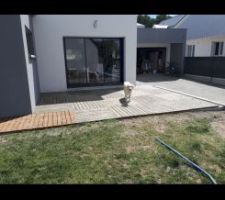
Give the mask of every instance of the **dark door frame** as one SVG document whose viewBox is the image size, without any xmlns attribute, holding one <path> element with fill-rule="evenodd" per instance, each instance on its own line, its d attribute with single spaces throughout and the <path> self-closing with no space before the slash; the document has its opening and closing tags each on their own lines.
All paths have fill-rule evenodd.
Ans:
<svg viewBox="0 0 225 200">
<path fill-rule="evenodd" d="M 87 87 L 100 86 L 120 85 L 123 83 L 124 79 L 124 42 L 124 38 L 122 37 L 91 37 L 73 36 L 63 36 L 63 47 L 64 53 L 65 71 L 66 80 L 67 84 L 67 88 Z M 66 39 L 74 39 L 72 38 L 77 39 L 118 39 L 120 43 L 120 80 L 119 82 L 97 83 L 88 83 L 82 84 L 84 83 L 78 84 L 69 84 L 68 81 L 67 65 L 66 54 Z M 87 61 L 85 40 L 84 41 L 85 60 L 85 67 L 87 67 Z"/>
</svg>

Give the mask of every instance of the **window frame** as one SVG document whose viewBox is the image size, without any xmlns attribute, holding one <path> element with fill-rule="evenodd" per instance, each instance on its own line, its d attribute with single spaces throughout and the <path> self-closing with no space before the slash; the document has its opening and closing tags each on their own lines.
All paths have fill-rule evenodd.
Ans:
<svg viewBox="0 0 225 200">
<path fill-rule="evenodd" d="M 33 34 L 31 30 L 25 25 L 25 31 L 27 46 L 27 51 L 29 59 L 30 60 L 36 59 L 36 55 L 35 51 L 34 44 Z"/>
<path fill-rule="evenodd" d="M 212 50 L 211 56 L 223 56 L 224 42 L 222 41 L 213 41 L 211 47 L 211 52 Z M 218 53 L 216 54 L 217 47 L 216 49 L 216 47 L 218 43 Z"/>
<path fill-rule="evenodd" d="M 62 38 L 63 42 L 64 56 L 66 79 L 67 85 L 67 89 L 70 89 L 82 87 L 86 87 L 105 86 L 109 86 L 118 85 L 122 85 L 124 81 L 124 74 L 125 60 L 124 53 L 125 47 L 124 49 L 125 42 L 125 38 L 123 37 L 99 37 L 93 36 L 95 37 L 81 36 L 63 36 Z M 67 66 L 66 53 L 66 39 L 83 39 L 85 42 L 87 38 L 88 39 L 114 39 L 119 40 L 120 46 L 120 67 L 121 65 L 120 74 L 120 80 L 117 82 L 113 82 L 95 83 L 86 83 L 84 84 L 80 83 L 74 84 L 70 84 L 68 80 Z M 85 62 L 87 62 L 86 59 L 87 59 L 85 54 Z M 85 52 L 86 50 L 86 44 L 85 46 Z"/>
<path fill-rule="evenodd" d="M 194 57 L 195 55 L 195 45 L 187 45 L 187 57 Z M 190 47 L 190 52 L 189 50 Z"/>
</svg>

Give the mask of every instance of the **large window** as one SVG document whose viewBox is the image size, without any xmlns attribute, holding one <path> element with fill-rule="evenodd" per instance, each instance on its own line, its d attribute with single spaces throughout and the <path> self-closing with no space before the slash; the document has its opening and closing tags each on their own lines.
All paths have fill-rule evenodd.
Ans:
<svg viewBox="0 0 225 200">
<path fill-rule="evenodd" d="M 29 58 L 35 58 L 35 53 L 33 40 L 33 36 L 31 30 L 30 32 L 30 28 L 29 30 L 25 25 L 26 35 L 26 37 L 28 50 Z"/>
<path fill-rule="evenodd" d="M 67 84 L 69 88 L 74 87 L 86 86 L 101 85 L 120 84 L 123 80 L 122 81 L 123 75 L 122 76 L 123 64 L 122 54 L 123 44 L 123 40 L 119 38 L 76 38 L 66 37 L 64 39 L 65 57 L 67 77 Z"/>
<path fill-rule="evenodd" d="M 222 56 L 223 54 L 223 42 L 212 42 L 212 56 Z"/>
<path fill-rule="evenodd" d="M 187 56 L 190 57 L 194 57 L 195 53 L 195 45 L 188 45 L 187 48 Z"/>
</svg>

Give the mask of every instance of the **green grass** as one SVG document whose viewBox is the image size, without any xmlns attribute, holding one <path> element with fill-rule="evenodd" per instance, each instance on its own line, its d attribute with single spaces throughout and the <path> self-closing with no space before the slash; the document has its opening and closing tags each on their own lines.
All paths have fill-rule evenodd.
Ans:
<svg viewBox="0 0 225 200">
<path fill-rule="evenodd" d="M 115 120 L 110 120 L 102 122 L 89 123 L 82 125 L 75 125 L 59 128 L 36 131 L 25 132 L 8 135 L 4 135 L 0 137 L 0 183 L 10 184 L 21 183 L 41 183 L 48 184 L 55 183 L 59 184 L 68 183 L 114 183 L 118 184 L 127 183 L 182 183 L 186 184 L 193 183 L 209 183 L 209 181 L 187 165 L 177 157 L 162 146 L 155 142 L 155 137 L 159 137 L 174 147 L 207 170 L 216 179 L 218 183 L 225 183 L 225 140 L 222 138 L 211 128 L 207 119 L 194 119 L 179 124 L 173 121 L 165 122 L 168 128 L 163 132 L 158 132 L 151 123 L 143 123 L 127 124 L 123 122 Z"/>
<path fill-rule="evenodd" d="M 200 134 L 206 134 L 210 132 L 210 125 L 207 119 L 205 118 L 201 119 L 194 120 L 188 123 L 189 124 L 185 127 L 187 131 L 187 132 L 191 133 Z"/>
</svg>

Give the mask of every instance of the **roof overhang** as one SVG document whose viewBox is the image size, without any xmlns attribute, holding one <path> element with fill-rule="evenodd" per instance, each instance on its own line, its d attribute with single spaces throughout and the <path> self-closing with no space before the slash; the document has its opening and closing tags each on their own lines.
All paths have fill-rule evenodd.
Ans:
<svg viewBox="0 0 225 200">
<path fill-rule="evenodd" d="M 186 29 L 157 29 L 149 28 L 141 29 L 143 28 L 138 28 L 137 33 L 137 42 L 138 44 L 149 43 L 186 43 Z"/>
</svg>

